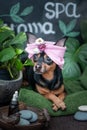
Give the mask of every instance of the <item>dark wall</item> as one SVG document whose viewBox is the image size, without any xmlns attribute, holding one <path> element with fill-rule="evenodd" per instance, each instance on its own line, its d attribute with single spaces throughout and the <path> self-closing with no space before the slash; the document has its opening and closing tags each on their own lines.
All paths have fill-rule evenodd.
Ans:
<svg viewBox="0 0 87 130">
<path fill-rule="evenodd" d="M 87 18 L 87 1 L 85 0 L 0 0 L 0 18 L 4 20 L 6 24 L 7 24 L 14 30 L 18 33 L 18 32 L 23 31 L 25 32 L 28 31 L 35 33 L 38 37 L 42 37 L 42 38 L 55 41 L 56 40 L 62 37 L 63 35 L 58 25 L 59 20 L 61 20 L 66 24 L 67 24 L 74 19 L 77 19 L 77 23 L 75 28 L 73 29 L 76 31 L 80 30 L 79 29 L 79 25 L 81 20 Z"/>
</svg>

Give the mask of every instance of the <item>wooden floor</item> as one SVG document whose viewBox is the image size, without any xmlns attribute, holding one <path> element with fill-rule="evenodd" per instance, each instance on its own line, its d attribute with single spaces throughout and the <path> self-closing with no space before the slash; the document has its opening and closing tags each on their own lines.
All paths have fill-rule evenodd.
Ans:
<svg viewBox="0 0 87 130">
<path fill-rule="evenodd" d="M 51 118 L 49 125 L 49 127 L 48 128 L 44 128 L 44 130 L 87 130 L 87 121 L 83 122 L 75 120 L 72 114 L 71 116 L 67 116 L 55 117 Z"/>
<path fill-rule="evenodd" d="M 73 118 L 73 115 L 69 116 L 65 116 L 57 117 L 52 117 L 49 123 L 49 126 L 42 129 L 45 130 L 87 130 L 87 121 L 83 122 L 77 121 Z M 0 130 L 2 130 L 1 128 Z"/>
</svg>

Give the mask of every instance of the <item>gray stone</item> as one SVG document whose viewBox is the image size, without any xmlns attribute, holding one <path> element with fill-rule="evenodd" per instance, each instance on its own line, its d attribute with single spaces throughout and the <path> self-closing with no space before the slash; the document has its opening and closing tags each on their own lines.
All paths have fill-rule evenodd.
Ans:
<svg viewBox="0 0 87 130">
<path fill-rule="evenodd" d="M 28 120 L 21 118 L 20 119 L 20 120 L 18 124 L 19 125 L 23 126 L 28 125 L 30 125 L 30 122 Z"/>
<path fill-rule="evenodd" d="M 20 112 L 19 110 L 20 116 L 20 117 L 28 120 L 32 118 L 32 114 L 30 110 L 21 110 Z"/>
<path fill-rule="evenodd" d="M 33 122 L 37 121 L 38 117 L 38 115 L 34 112 L 31 111 L 32 115 L 32 117 L 29 121 L 33 123 Z"/>
<path fill-rule="evenodd" d="M 87 112 L 77 111 L 74 116 L 75 119 L 81 121 L 87 121 Z"/>
</svg>

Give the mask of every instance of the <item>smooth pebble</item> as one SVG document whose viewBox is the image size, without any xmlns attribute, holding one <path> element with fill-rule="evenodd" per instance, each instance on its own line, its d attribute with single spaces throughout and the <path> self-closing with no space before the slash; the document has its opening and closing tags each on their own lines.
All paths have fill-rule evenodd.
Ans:
<svg viewBox="0 0 87 130">
<path fill-rule="evenodd" d="M 81 111 L 87 111 L 87 105 L 83 105 L 81 106 L 80 106 L 77 108 Z"/>
<path fill-rule="evenodd" d="M 21 118 L 20 119 L 20 120 L 18 124 L 19 125 L 23 126 L 26 125 L 26 126 L 31 124 L 30 123 L 28 120 Z"/>
<path fill-rule="evenodd" d="M 32 114 L 30 110 L 21 110 L 20 112 L 19 110 L 20 116 L 20 117 L 28 120 L 32 118 Z"/>
<path fill-rule="evenodd" d="M 32 115 L 32 117 L 29 121 L 32 123 L 36 121 L 37 121 L 38 117 L 38 115 L 34 112 L 31 111 Z"/>
<path fill-rule="evenodd" d="M 75 119 L 81 121 L 87 121 L 87 112 L 77 111 L 74 116 Z"/>
</svg>

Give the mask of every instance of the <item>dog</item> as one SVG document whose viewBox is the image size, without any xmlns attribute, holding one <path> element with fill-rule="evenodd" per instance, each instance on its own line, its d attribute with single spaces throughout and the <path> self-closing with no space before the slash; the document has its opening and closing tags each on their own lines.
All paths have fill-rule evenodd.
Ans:
<svg viewBox="0 0 87 130">
<path fill-rule="evenodd" d="M 64 87 L 63 80 L 63 78 L 61 68 L 48 56 L 43 50 L 39 53 L 40 52 L 33 54 L 32 59 L 32 60 L 34 64 L 34 66 L 29 68 L 31 69 L 29 70 L 28 71 L 28 77 L 29 83 L 33 85 L 33 86 L 35 86 L 37 92 L 38 92 L 53 103 L 52 108 L 55 112 L 56 111 L 59 109 L 64 110 L 66 109 L 66 105 L 65 105 L 64 101 L 66 94 Z M 29 40 L 29 44 L 35 42 L 36 38 L 34 35 L 32 39 L 30 34 L 29 37 L 30 35 Z M 60 43 L 65 43 L 63 42 L 58 42 L 58 45 L 56 44 L 58 46 L 63 46 L 63 44 L 61 45 Z M 37 39 L 37 41 L 42 42 L 44 41 L 41 39 Z M 43 46 L 40 46 L 40 49 L 44 48 L 44 46 L 42 43 Z M 35 49 L 34 51 L 36 51 Z M 26 50 L 27 52 L 27 49 Z M 33 81 L 33 84 L 32 83 Z"/>
</svg>

